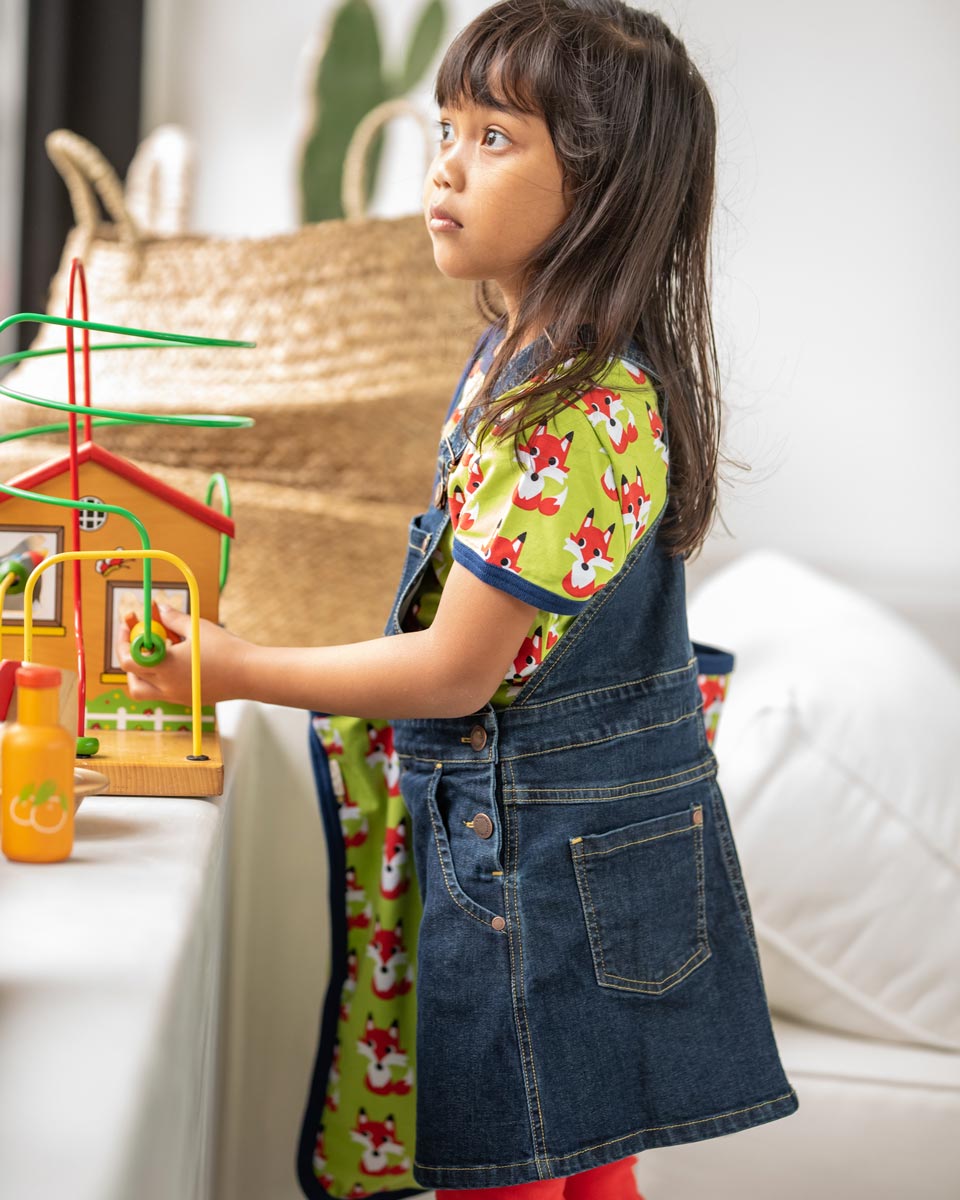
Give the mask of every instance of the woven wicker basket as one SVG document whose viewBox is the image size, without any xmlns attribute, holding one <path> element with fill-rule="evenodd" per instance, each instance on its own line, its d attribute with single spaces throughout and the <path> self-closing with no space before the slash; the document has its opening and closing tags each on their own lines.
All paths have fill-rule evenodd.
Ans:
<svg viewBox="0 0 960 1200">
<path fill-rule="evenodd" d="M 69 186 L 77 224 L 69 235 L 49 294 L 48 313 L 63 315 L 71 259 L 84 260 L 92 319 L 135 327 L 255 341 L 256 349 L 170 348 L 94 354 L 93 403 L 98 406 L 148 412 L 228 412 L 255 417 L 255 429 L 227 432 L 139 426 L 108 428 L 97 435 L 103 445 L 135 460 L 229 472 L 230 476 L 289 486 L 309 486 L 365 498 L 418 503 L 435 454 L 438 431 L 460 369 L 485 322 L 473 304 L 473 284 L 445 277 L 436 267 L 422 215 L 383 219 L 364 217 L 362 177 L 366 153 L 376 129 L 394 116 L 411 113 L 426 127 L 425 118 L 405 101 L 390 101 L 374 109 L 357 128 L 345 163 L 343 199 L 348 218 L 309 224 L 293 233 L 255 239 L 144 235 L 129 213 L 120 179 L 93 145 L 65 129 L 48 135 L 48 152 Z M 27 360 L 4 380 L 15 391 L 51 398 L 66 398 L 63 358 Z M 38 424 L 46 415 L 27 405 L 0 397 L 0 430 Z M 43 326 L 33 344 L 38 349 L 63 344 L 63 328 Z M 100 223 L 98 194 L 113 221 Z M 94 333 L 91 342 L 119 340 L 114 336 Z"/>
<path fill-rule="evenodd" d="M 260 644 L 292 646 L 346 643 L 380 636 L 386 624 L 406 551 L 406 532 L 411 513 L 407 505 L 346 499 L 323 493 L 241 479 L 230 485 L 237 536 L 231 551 L 229 578 L 220 599 L 220 620 L 234 633 Z M 141 465 L 187 494 L 202 499 L 207 473 Z"/>
</svg>

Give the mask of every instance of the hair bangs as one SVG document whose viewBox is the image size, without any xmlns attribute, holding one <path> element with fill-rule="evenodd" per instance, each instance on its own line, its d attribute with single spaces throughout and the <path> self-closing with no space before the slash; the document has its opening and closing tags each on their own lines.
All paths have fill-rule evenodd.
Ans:
<svg viewBox="0 0 960 1200">
<path fill-rule="evenodd" d="M 549 111 L 557 80 L 561 75 L 560 55 L 554 29 L 546 19 L 534 26 L 505 14 L 489 9 L 460 33 L 447 50 L 438 70 L 434 97 L 438 106 L 460 107 L 465 103 L 506 111 L 511 107 L 528 114 L 542 116 Z"/>
</svg>

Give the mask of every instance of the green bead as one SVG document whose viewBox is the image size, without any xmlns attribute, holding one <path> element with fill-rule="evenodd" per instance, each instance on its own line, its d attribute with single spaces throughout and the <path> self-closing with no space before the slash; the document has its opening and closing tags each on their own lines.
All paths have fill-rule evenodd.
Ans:
<svg viewBox="0 0 960 1200">
<path fill-rule="evenodd" d="M 141 634 L 131 644 L 130 653 L 135 662 L 142 666 L 154 666 L 164 660 L 166 653 L 166 645 L 163 638 L 153 633 L 154 644 L 148 648 L 145 645 L 145 635 Z"/>
<path fill-rule="evenodd" d="M 19 594 L 23 592 L 30 573 L 22 562 L 17 559 L 8 559 L 0 563 L 0 582 L 11 574 L 15 576 L 15 581 L 8 589 L 7 594 Z"/>
<path fill-rule="evenodd" d="M 76 757 L 92 757 L 98 753 L 100 746 L 98 739 L 91 736 L 82 736 L 77 738 L 76 743 Z"/>
</svg>

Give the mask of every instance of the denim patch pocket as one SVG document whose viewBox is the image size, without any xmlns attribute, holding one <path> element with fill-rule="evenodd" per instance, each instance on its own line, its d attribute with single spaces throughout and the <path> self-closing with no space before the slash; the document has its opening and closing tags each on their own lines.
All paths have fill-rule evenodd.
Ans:
<svg viewBox="0 0 960 1200">
<path fill-rule="evenodd" d="M 663 994 L 686 978 L 712 955 L 707 936 L 704 877 L 703 806 L 697 802 L 680 811 L 659 816 L 603 833 L 571 838 L 569 843 L 597 980 L 601 986 L 653 995 Z"/>
</svg>

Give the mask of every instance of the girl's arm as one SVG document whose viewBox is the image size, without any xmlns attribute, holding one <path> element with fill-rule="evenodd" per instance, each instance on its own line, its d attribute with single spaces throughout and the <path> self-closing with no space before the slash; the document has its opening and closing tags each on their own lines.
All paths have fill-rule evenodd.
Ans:
<svg viewBox="0 0 960 1200">
<path fill-rule="evenodd" d="M 473 713 L 487 702 L 501 684 L 535 616 L 538 609 L 478 579 L 455 561 L 442 591 L 437 613 L 430 628 L 360 642 L 326 647 L 265 647 L 242 640 L 209 621 L 201 621 L 201 682 L 203 703 L 242 698 L 330 713 L 382 719 L 422 717 L 455 717 Z M 160 699 L 190 704 L 190 617 L 163 607 L 160 614 L 163 624 L 186 640 L 170 647 L 163 662 L 154 668 L 138 666 L 129 656 L 129 642 L 116 647 L 132 700 Z"/>
</svg>

